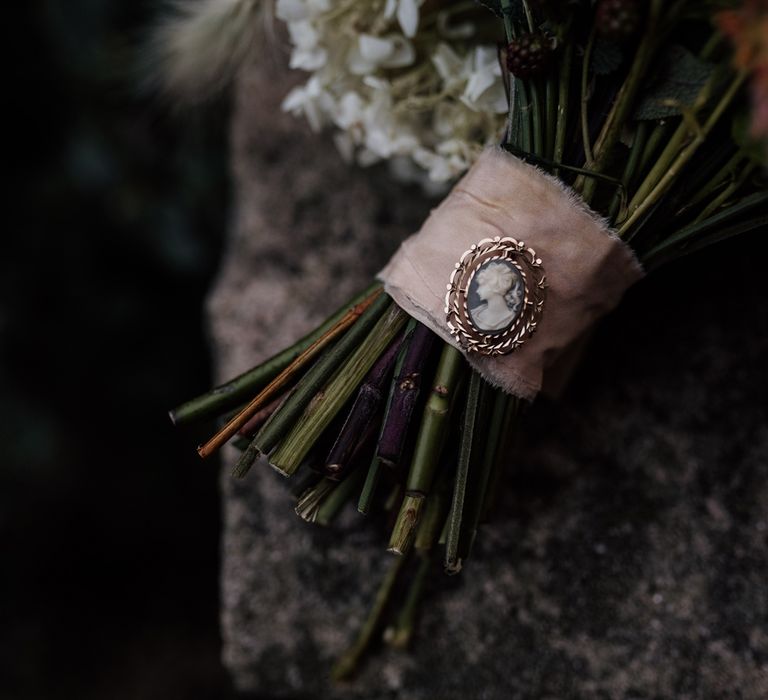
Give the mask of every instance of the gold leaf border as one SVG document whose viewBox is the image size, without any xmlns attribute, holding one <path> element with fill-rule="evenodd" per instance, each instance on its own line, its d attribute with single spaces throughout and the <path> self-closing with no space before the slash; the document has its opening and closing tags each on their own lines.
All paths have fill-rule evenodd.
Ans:
<svg viewBox="0 0 768 700">
<path fill-rule="evenodd" d="M 448 329 L 466 351 L 492 356 L 509 354 L 518 348 L 536 331 L 545 301 L 546 289 L 546 279 L 541 260 L 532 248 L 526 247 L 525 243 L 510 237 L 485 238 L 467 250 L 456 264 L 447 287 L 445 311 Z M 467 295 L 472 278 L 481 265 L 496 259 L 508 261 L 516 268 L 521 277 L 525 291 L 522 309 L 510 327 L 499 333 L 483 332 L 473 324 L 467 306 Z"/>
</svg>

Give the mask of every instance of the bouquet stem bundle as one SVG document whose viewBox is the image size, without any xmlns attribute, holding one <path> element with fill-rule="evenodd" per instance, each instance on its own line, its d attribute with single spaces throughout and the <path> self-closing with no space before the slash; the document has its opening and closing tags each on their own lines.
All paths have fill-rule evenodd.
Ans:
<svg viewBox="0 0 768 700">
<path fill-rule="evenodd" d="M 233 474 L 242 479 L 261 455 L 281 474 L 306 479 L 295 510 L 303 519 L 329 526 L 348 502 L 362 514 L 388 513 L 393 523 L 386 549 L 395 556 L 357 641 L 333 669 L 336 679 L 351 674 L 380 630 L 387 628 L 383 639 L 396 648 L 406 647 L 413 634 L 417 606 L 437 561 L 447 573 L 458 573 L 470 558 L 480 525 L 489 514 L 502 470 L 510 461 L 508 445 L 525 408 L 522 401 L 486 384 L 467 364 L 460 352 L 403 313 L 375 283 L 304 339 L 244 374 L 171 412 L 177 425 L 235 413 L 199 451 L 204 458 L 235 437 L 242 452 Z M 600 3 L 506 0 L 488 4 L 498 11 L 508 47 L 500 53 L 504 67 L 521 65 L 521 46 L 542 45 L 538 63 L 505 75 L 509 99 L 509 120 L 502 147 L 559 178 L 609 222 L 649 271 L 706 246 L 768 225 L 768 196 L 758 156 L 743 127 L 746 70 L 733 68 L 727 44 L 711 23 L 711 4 L 682 0 L 627 3 L 639 7 L 637 26 L 625 27 L 620 35 L 607 35 L 600 24 Z"/>
</svg>

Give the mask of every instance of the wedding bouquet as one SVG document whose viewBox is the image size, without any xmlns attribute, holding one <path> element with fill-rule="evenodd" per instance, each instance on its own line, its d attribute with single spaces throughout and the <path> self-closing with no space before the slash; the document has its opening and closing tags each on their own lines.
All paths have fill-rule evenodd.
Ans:
<svg viewBox="0 0 768 700">
<path fill-rule="evenodd" d="M 243 451 L 233 473 L 241 479 L 262 455 L 278 472 L 296 481 L 297 513 L 306 520 L 329 526 L 347 502 L 363 513 L 389 516 L 392 565 L 357 641 L 335 667 L 336 678 L 350 674 L 382 627 L 390 645 L 407 646 L 426 578 L 435 567 L 456 574 L 470 557 L 483 521 L 488 517 L 526 406 L 540 392 L 556 395 L 596 321 L 618 304 L 625 289 L 658 267 L 720 241 L 764 227 L 768 221 L 764 139 L 768 133 L 768 5 L 764 2 L 669 0 L 508 0 L 479 2 L 279 0 L 274 4 L 240 0 L 205 0 L 159 32 L 173 80 L 188 92 L 218 84 L 246 58 L 260 22 L 272 12 L 288 25 L 292 66 L 310 73 L 307 82 L 286 95 L 284 109 L 305 118 L 314 129 L 330 129 L 343 156 L 362 165 L 387 160 L 396 176 L 439 184 L 466 173 L 415 235 L 406 241 L 371 286 L 306 337 L 264 363 L 170 413 L 177 424 L 222 417 L 225 423 L 199 451 L 206 458 L 230 440 Z"/>
</svg>

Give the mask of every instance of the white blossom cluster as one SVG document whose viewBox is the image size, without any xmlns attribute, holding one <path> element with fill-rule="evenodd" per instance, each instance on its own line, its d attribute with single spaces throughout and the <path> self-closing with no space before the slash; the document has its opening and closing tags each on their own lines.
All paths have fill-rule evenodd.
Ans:
<svg viewBox="0 0 768 700">
<path fill-rule="evenodd" d="M 486 144 L 498 141 L 507 107 L 496 47 L 475 40 L 476 28 L 471 21 L 457 21 L 451 10 L 461 5 L 420 0 L 276 0 L 276 15 L 286 22 L 292 44 L 290 67 L 310 72 L 307 82 L 289 92 L 283 104 L 284 110 L 305 117 L 315 131 L 329 126 L 337 129 L 334 139 L 344 158 L 366 165 L 383 160 L 392 161 L 401 177 L 412 178 L 415 172 L 426 172 L 432 182 L 446 182 L 458 176 L 470 166 Z"/>
</svg>

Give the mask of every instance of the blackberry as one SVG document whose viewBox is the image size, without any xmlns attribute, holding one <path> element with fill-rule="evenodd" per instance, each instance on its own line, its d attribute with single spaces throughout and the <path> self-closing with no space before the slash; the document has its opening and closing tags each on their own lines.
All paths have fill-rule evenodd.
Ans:
<svg viewBox="0 0 768 700">
<path fill-rule="evenodd" d="M 642 16 L 641 2 L 637 0 L 599 0 L 595 17 L 595 24 L 598 34 L 606 38 L 619 41 L 628 39 L 635 35 L 640 27 Z"/>
<path fill-rule="evenodd" d="M 507 46 L 507 67 L 514 76 L 521 79 L 526 79 L 540 75 L 548 68 L 553 50 L 551 40 L 543 33 L 538 32 L 524 34 L 512 40 Z"/>
</svg>

